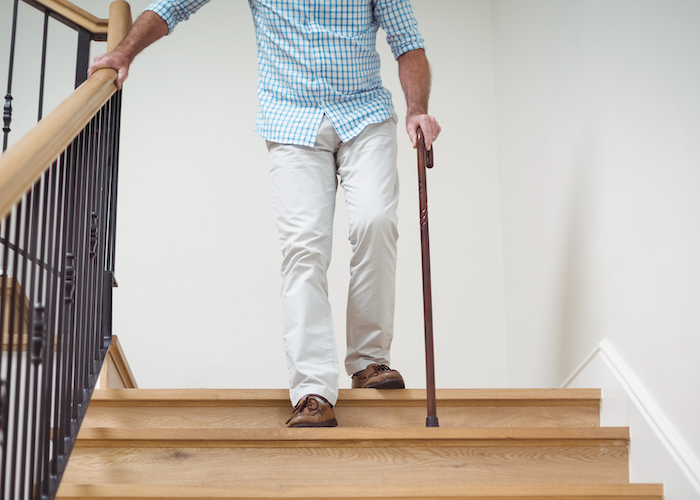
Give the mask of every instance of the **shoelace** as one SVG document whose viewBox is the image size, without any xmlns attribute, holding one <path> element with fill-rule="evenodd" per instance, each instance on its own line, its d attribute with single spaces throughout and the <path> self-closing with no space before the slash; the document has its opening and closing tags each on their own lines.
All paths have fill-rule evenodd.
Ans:
<svg viewBox="0 0 700 500">
<path fill-rule="evenodd" d="M 367 375 L 367 379 L 368 378 L 377 373 L 381 371 L 391 371 L 390 367 L 386 365 L 373 365 L 372 367 L 371 365 L 372 371 L 372 373 Z M 364 370 L 362 370 L 353 374 L 351 378 L 356 378 L 360 376 L 360 374 L 364 372 Z"/>
<path fill-rule="evenodd" d="M 292 417 L 285 423 L 289 423 L 295 415 L 301 413 L 304 409 L 308 407 L 312 411 L 318 409 L 318 401 L 314 398 L 317 398 L 327 403 L 333 408 L 333 406 L 323 397 L 319 395 L 314 394 L 310 394 L 301 399 L 297 404 L 293 412 Z"/>
</svg>

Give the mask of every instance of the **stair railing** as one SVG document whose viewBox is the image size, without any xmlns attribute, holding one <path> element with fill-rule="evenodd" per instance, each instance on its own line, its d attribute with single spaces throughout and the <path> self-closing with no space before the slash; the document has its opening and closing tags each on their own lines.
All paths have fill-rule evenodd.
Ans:
<svg viewBox="0 0 700 500">
<path fill-rule="evenodd" d="M 91 40 L 106 40 L 111 51 L 132 26 L 129 6 L 124 0 L 112 3 L 108 22 L 93 17 L 64 0 L 22 0 L 44 12 L 45 26 L 50 16 L 78 31 L 77 89 L 35 127 L 0 156 L 0 326 L 2 334 L 2 356 L 0 366 L 0 499 L 54 499 L 111 340 L 111 305 L 114 280 L 116 203 L 121 97 L 114 84 L 115 70 L 101 69 L 84 82 Z M 8 89 L 5 103 L 3 150 L 7 145 L 12 112 L 11 105 L 12 68 L 18 0 L 15 0 Z"/>
</svg>

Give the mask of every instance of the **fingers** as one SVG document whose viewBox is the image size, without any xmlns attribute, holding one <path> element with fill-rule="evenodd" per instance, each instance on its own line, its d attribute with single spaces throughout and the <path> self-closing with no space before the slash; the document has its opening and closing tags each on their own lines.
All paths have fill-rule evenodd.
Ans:
<svg viewBox="0 0 700 500">
<path fill-rule="evenodd" d="M 124 81 L 128 78 L 129 62 L 122 57 L 120 57 L 114 53 L 108 53 L 100 56 L 96 57 L 93 63 L 88 70 L 88 78 L 98 70 L 106 68 L 110 68 L 117 71 L 117 78 L 115 81 L 115 86 L 120 90 Z"/>
<path fill-rule="evenodd" d="M 128 77 L 128 69 L 124 68 L 120 68 L 118 71 L 118 76 L 116 81 L 115 82 L 117 89 L 121 89 L 124 82 Z"/>
<path fill-rule="evenodd" d="M 417 127 L 415 128 L 408 128 L 407 126 L 408 135 L 409 133 L 409 138 L 414 149 L 418 148 L 417 140 L 418 142 L 417 133 Z"/>
<path fill-rule="evenodd" d="M 417 130 L 419 126 L 422 130 L 427 151 L 432 148 L 432 144 L 437 138 L 441 132 L 441 128 L 435 117 L 425 114 L 409 116 L 407 122 L 407 132 L 414 148 L 417 148 Z"/>
</svg>

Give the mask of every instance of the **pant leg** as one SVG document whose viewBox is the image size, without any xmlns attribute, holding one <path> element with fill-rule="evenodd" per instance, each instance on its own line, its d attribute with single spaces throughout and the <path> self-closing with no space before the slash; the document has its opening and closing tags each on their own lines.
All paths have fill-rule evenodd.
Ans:
<svg viewBox="0 0 700 500">
<path fill-rule="evenodd" d="M 325 117 L 320 127 L 317 141 L 314 148 L 268 143 L 272 195 L 278 233 L 283 256 L 281 273 L 282 279 L 283 335 L 289 374 L 290 398 L 294 405 L 306 394 L 319 394 L 333 404 L 337 402 L 339 382 L 337 350 L 330 307 L 326 274 L 331 259 L 332 231 L 337 183 L 334 150 L 341 143 L 330 123 Z"/>
<path fill-rule="evenodd" d="M 349 237 L 353 253 L 350 265 L 350 279 L 347 310 L 347 351 L 345 363 L 347 373 L 351 374 L 363 369 L 372 363 L 389 364 L 394 325 L 395 293 L 398 223 L 397 211 L 399 191 L 397 164 L 396 116 L 382 123 L 369 125 L 359 136 L 341 146 L 337 155 L 338 173 L 344 190 L 349 221 Z"/>
</svg>

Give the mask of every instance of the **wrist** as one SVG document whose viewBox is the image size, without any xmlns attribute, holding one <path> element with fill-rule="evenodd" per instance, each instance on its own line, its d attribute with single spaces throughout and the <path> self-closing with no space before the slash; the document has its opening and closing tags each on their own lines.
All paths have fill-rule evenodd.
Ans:
<svg viewBox="0 0 700 500">
<path fill-rule="evenodd" d="M 135 49 L 127 44 L 123 43 L 117 46 L 112 52 L 112 55 L 124 61 L 128 64 L 131 64 L 136 55 Z"/>
<path fill-rule="evenodd" d="M 407 119 L 412 117 L 415 116 L 423 115 L 427 115 L 427 109 L 421 109 L 409 109 L 407 112 Z"/>
</svg>

